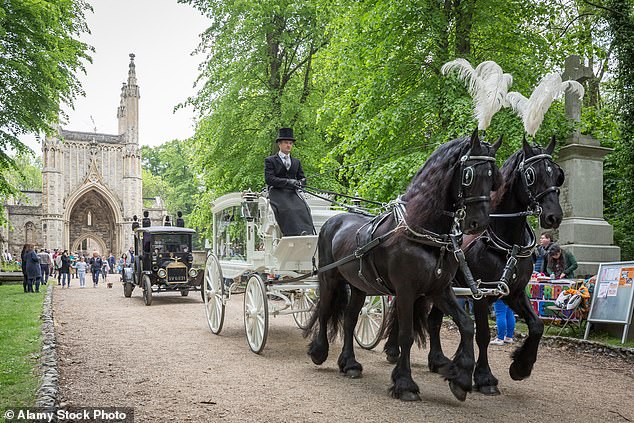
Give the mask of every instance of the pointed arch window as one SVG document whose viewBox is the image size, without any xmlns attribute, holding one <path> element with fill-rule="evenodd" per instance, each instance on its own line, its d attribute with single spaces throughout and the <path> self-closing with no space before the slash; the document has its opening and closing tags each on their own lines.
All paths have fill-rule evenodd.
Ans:
<svg viewBox="0 0 634 423">
<path fill-rule="evenodd" d="M 35 233 L 34 235 L 35 229 L 35 225 L 31 222 L 27 222 L 25 225 L 25 243 L 30 244 L 34 244 L 35 238 Z"/>
</svg>

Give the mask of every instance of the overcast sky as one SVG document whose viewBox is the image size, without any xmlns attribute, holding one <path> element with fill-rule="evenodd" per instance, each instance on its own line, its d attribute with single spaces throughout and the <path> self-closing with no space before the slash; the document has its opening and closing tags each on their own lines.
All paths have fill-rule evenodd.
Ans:
<svg viewBox="0 0 634 423">
<path fill-rule="evenodd" d="M 91 34 L 85 35 L 83 40 L 94 47 L 93 63 L 86 66 L 86 75 L 78 75 L 86 95 L 76 99 L 74 110 L 65 109 L 69 116 L 67 122 L 62 124 L 63 129 L 93 132 L 95 127 L 98 133 L 116 134 L 118 129 L 116 114 L 119 105 L 121 84 L 127 80 L 129 53 L 135 53 L 136 74 L 141 96 L 139 107 L 139 141 L 141 145 L 155 146 L 173 139 L 184 139 L 194 134 L 192 108 L 173 112 L 174 107 L 195 92 L 193 85 L 198 74 L 198 65 L 203 59 L 202 55 L 191 56 L 191 52 L 197 47 L 200 35 L 208 26 L 209 21 L 189 5 L 178 4 L 175 0 L 90 0 L 95 13 L 87 13 L 87 21 Z M 37 154 L 41 154 L 40 146 L 32 139 L 26 141 Z"/>
</svg>

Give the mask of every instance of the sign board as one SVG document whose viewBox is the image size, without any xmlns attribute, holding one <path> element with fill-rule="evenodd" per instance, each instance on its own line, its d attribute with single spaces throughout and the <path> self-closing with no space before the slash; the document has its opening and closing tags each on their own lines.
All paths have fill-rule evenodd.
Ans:
<svg viewBox="0 0 634 423">
<path fill-rule="evenodd" d="M 560 293 L 576 285 L 576 281 L 572 280 L 552 280 L 548 278 L 538 278 L 540 279 L 530 281 L 527 285 L 525 289 L 527 295 L 530 300 L 531 306 L 540 319 L 553 319 L 558 317 L 554 315 L 552 311 L 546 307 L 553 306 Z M 567 311 L 563 314 L 568 315 L 572 311 Z"/>
<path fill-rule="evenodd" d="M 609 323 L 624 324 L 623 342 L 625 341 L 632 315 L 632 305 L 634 297 L 634 262 L 615 262 L 613 263 L 602 263 L 600 264 L 594 289 L 592 302 L 588 318 L 588 323 L 584 339 L 588 337 L 590 323 Z"/>
</svg>

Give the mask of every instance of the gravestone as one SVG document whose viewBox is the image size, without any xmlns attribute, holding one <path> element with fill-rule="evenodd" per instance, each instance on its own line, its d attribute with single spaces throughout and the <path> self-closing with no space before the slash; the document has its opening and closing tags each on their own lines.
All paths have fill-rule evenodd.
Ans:
<svg viewBox="0 0 634 423">
<path fill-rule="evenodd" d="M 565 173 L 566 181 L 562 189 L 561 202 L 564 213 L 563 221 L 559 229 L 559 242 L 577 258 L 579 266 L 575 274 L 581 276 L 589 274 L 597 274 L 599 263 L 620 261 L 620 248 L 613 245 L 613 228 L 603 217 L 603 158 L 613 150 L 600 146 L 600 141 L 590 136 L 581 134 L 577 129 L 560 150 L 558 162 Z M 584 65 L 578 55 L 568 56 L 565 62 L 565 70 L 562 76 L 562 80 L 575 80 L 581 83 L 594 76 L 591 68 Z M 566 93 L 565 100 L 565 108 L 567 116 L 576 122 L 580 121 L 582 101 L 575 95 Z"/>
</svg>

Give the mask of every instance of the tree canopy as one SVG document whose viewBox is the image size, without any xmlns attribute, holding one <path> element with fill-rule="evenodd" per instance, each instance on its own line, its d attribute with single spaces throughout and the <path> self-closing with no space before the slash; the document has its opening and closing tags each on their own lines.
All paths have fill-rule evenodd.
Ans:
<svg viewBox="0 0 634 423">
<path fill-rule="evenodd" d="M 71 105 L 82 90 L 76 74 L 84 69 L 85 62 L 91 60 L 89 54 L 92 48 L 79 40 L 80 33 L 89 32 L 85 22 L 85 12 L 93 9 L 83 0 L 57 0 L 39 1 L 5 0 L 0 3 L 0 168 L 6 171 L 0 173 L 0 197 L 15 193 L 16 188 L 7 178 L 7 170 L 17 171 L 17 165 L 9 153 L 10 149 L 21 155 L 29 150 L 18 138 L 19 135 L 32 133 L 39 134 L 50 131 L 50 126 L 58 122 L 63 104 Z"/>
</svg>

